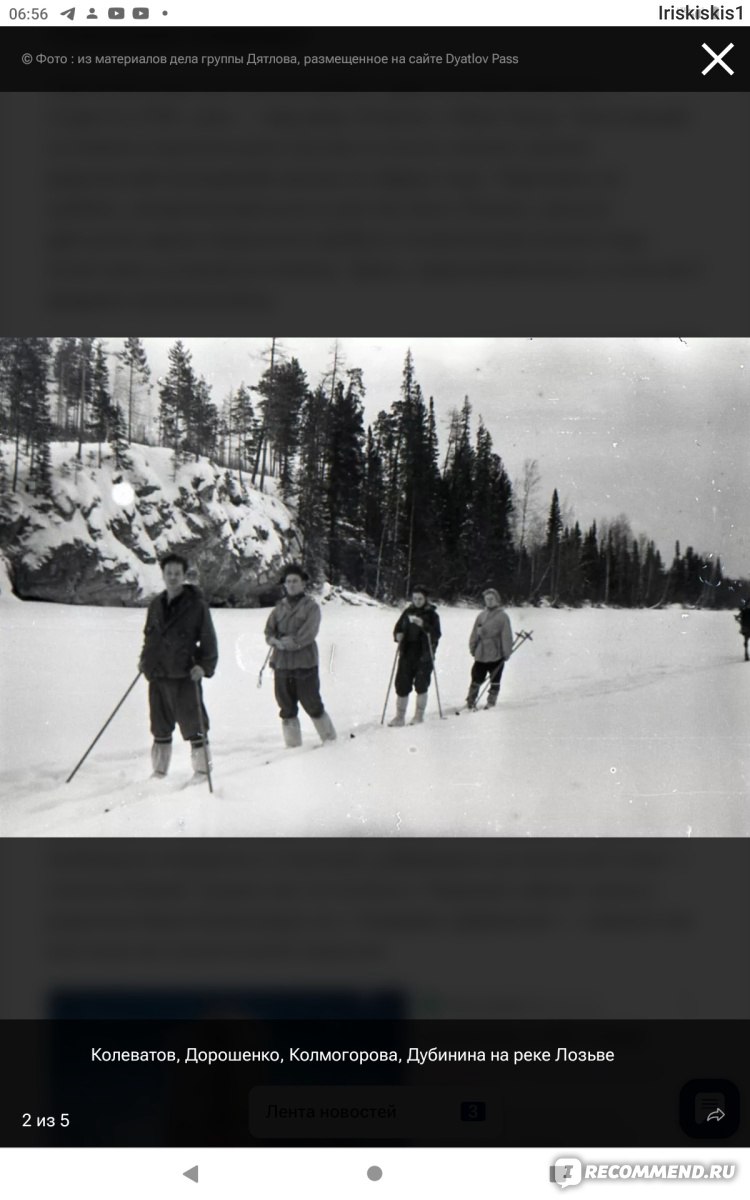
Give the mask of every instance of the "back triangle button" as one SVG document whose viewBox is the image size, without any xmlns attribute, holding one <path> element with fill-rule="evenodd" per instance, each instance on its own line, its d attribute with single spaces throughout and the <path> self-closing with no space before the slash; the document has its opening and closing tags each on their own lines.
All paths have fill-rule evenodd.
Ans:
<svg viewBox="0 0 750 1200">
<path fill-rule="evenodd" d="M 199 1169 L 197 1164 L 191 1168 L 183 1173 L 184 1176 L 197 1184 L 199 1181 Z"/>
</svg>

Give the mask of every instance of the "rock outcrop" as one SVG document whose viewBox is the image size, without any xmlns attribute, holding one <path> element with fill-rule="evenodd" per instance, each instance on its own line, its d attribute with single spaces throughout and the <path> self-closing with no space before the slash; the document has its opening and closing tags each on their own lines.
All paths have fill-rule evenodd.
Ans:
<svg viewBox="0 0 750 1200">
<path fill-rule="evenodd" d="M 210 603 L 252 606 L 271 588 L 284 561 L 300 553 L 291 515 L 282 502 L 241 482 L 236 473 L 202 459 L 176 465 L 168 449 L 134 445 L 129 448 L 126 467 L 118 469 L 108 449 L 100 467 L 96 447 L 85 446 L 79 463 L 74 444 L 53 444 L 53 495 L 49 500 L 20 491 L 6 497 L 0 513 L 0 546 L 15 594 L 21 598 L 94 605 L 142 605 L 163 586 L 158 562 L 170 549 L 184 554 L 195 568 L 200 585 Z"/>
</svg>

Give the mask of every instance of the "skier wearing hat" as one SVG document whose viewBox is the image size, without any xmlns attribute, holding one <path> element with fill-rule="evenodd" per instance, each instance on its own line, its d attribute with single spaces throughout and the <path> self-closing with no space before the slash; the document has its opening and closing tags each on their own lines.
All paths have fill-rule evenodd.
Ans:
<svg viewBox="0 0 750 1200">
<path fill-rule="evenodd" d="M 484 609 L 476 618 L 469 640 L 469 649 L 475 660 L 472 668 L 470 685 L 466 701 L 469 708 L 475 707 L 481 684 L 489 674 L 490 682 L 487 704 L 487 708 L 494 707 L 497 701 L 504 664 L 511 654 L 513 646 L 513 635 L 509 617 L 501 606 L 501 599 L 497 589 L 489 588 L 483 593 Z"/>
<path fill-rule="evenodd" d="M 274 689 L 282 724 L 282 732 L 287 748 L 298 747 L 302 741 L 298 710 L 300 704 L 311 718 L 322 742 L 336 739 L 336 732 L 321 698 L 318 665 L 319 661 L 316 639 L 321 619 L 320 609 L 313 597 L 304 592 L 309 576 L 299 564 L 293 563 L 286 567 L 281 579 L 286 594 L 275 606 L 266 623 L 265 638 L 272 651 L 270 665 L 274 671 Z"/>
<path fill-rule="evenodd" d="M 441 634 L 440 622 L 435 606 L 429 603 L 426 588 L 420 585 L 413 588 L 411 602 L 398 619 L 394 628 L 394 639 L 399 645 L 399 655 L 395 683 L 396 701 L 396 715 L 388 724 L 396 727 L 404 725 L 409 696 L 413 687 L 416 692 L 416 710 L 411 724 L 417 724 L 423 722 L 434 657 Z"/>
<path fill-rule="evenodd" d="M 148 606 L 139 666 L 149 683 L 150 722 L 153 741 L 151 754 L 154 778 L 165 778 L 171 762 L 173 731 L 178 724 L 183 739 L 190 743 L 192 765 L 196 778 L 207 777 L 211 763 L 210 750 L 204 735 L 209 729 L 208 715 L 203 705 L 201 680 L 213 676 L 218 660 L 217 639 L 209 609 L 198 587 L 189 581 L 191 575 L 187 561 L 181 554 L 169 553 L 160 562 L 166 590 L 155 597 Z"/>
</svg>

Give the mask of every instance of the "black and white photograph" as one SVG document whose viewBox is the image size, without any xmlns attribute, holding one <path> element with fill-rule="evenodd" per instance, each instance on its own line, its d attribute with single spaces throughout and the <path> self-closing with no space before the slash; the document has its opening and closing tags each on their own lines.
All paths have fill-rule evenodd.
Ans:
<svg viewBox="0 0 750 1200">
<path fill-rule="evenodd" d="M 750 758 L 744 720 L 750 688 L 750 539 L 746 506 L 750 415 L 746 340 L 706 338 L 149 338 L 109 336 L 0 338 L 0 834 L 5 837 L 376 837 L 747 837 Z"/>
</svg>

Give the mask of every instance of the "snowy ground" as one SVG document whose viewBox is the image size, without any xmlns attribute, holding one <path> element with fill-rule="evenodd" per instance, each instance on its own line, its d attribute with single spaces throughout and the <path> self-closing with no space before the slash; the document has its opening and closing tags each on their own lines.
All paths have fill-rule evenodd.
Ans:
<svg viewBox="0 0 750 1200">
<path fill-rule="evenodd" d="M 215 795 L 202 786 L 184 786 L 190 776 L 188 747 L 176 739 L 172 771 L 166 782 L 151 781 L 145 683 L 141 680 L 72 783 L 64 780 L 135 675 L 144 611 L 131 609 L 85 608 L 2 600 L 0 662 L 0 833 L 5 836 L 747 836 L 750 831 L 748 785 L 750 762 L 746 724 L 750 677 L 737 627 L 730 612 L 511 610 L 512 623 L 535 634 L 506 668 L 499 706 L 493 711 L 453 716 L 466 691 L 470 661 L 466 644 L 474 613 L 467 609 L 441 609 L 444 636 L 439 653 L 439 684 L 446 720 L 440 721 L 433 685 L 425 725 L 392 730 L 379 725 L 392 660 L 395 610 L 325 603 L 320 645 L 322 693 L 340 734 L 338 742 L 321 748 L 310 722 L 303 714 L 304 747 L 283 750 L 270 671 L 256 687 L 266 648 L 262 633 L 268 610 L 216 610 L 221 656 L 217 676 L 204 686 L 212 727 Z"/>
</svg>

